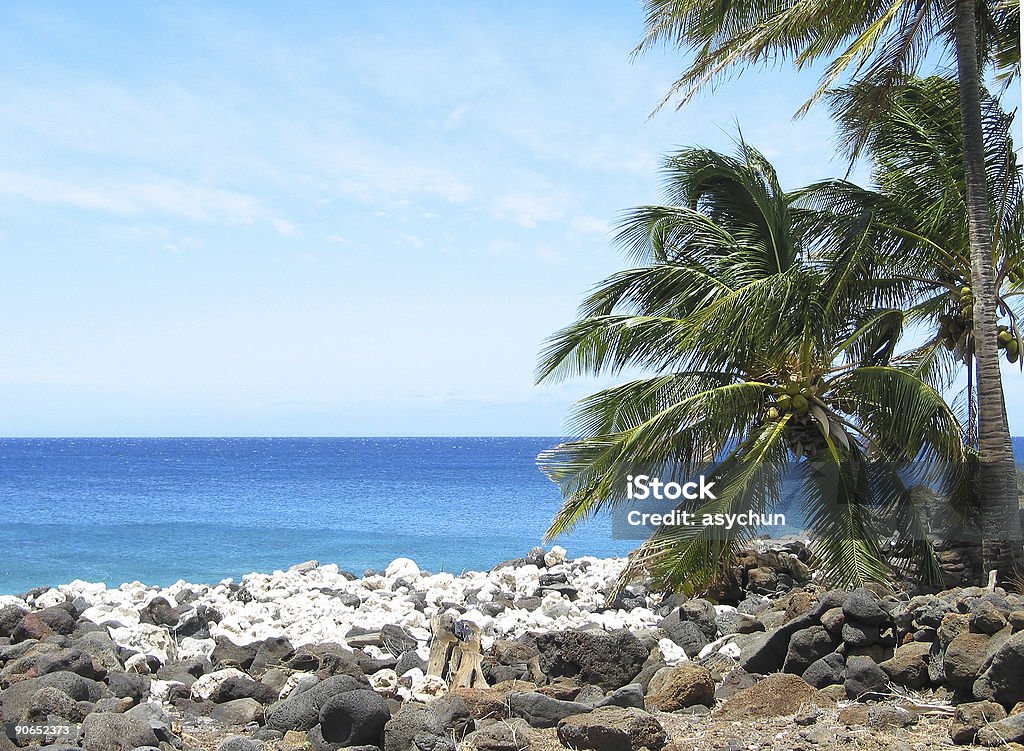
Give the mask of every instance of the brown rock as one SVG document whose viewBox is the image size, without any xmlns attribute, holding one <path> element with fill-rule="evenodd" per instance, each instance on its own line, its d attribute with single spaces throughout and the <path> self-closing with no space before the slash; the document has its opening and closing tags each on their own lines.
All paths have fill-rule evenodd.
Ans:
<svg viewBox="0 0 1024 751">
<path fill-rule="evenodd" d="M 839 636 L 845 621 L 845 616 L 841 607 L 836 607 L 828 610 L 823 613 L 820 620 L 822 625 L 828 632 L 834 636 Z"/>
<path fill-rule="evenodd" d="M 936 638 L 939 644 L 940 650 L 946 650 L 954 638 L 962 633 L 967 632 L 969 627 L 969 616 L 957 613 L 951 613 L 944 616 L 936 632 Z"/>
<path fill-rule="evenodd" d="M 304 751 L 308 748 L 307 743 L 307 736 L 305 732 L 292 730 L 286 732 L 280 743 L 282 751 Z"/>
<path fill-rule="evenodd" d="M 54 631 L 45 621 L 39 613 L 30 613 L 21 619 L 12 632 L 11 637 L 12 643 L 17 643 L 32 639 L 42 641 L 55 635 Z"/>
<path fill-rule="evenodd" d="M 867 725 L 869 717 L 869 707 L 864 704 L 853 704 L 840 710 L 838 717 L 839 722 L 848 726 Z"/>
<path fill-rule="evenodd" d="M 758 567 L 747 571 L 747 584 L 748 588 L 763 592 L 772 592 L 776 590 L 778 585 L 778 575 L 774 569 L 767 567 Z"/>
<path fill-rule="evenodd" d="M 992 603 L 983 601 L 974 607 L 974 611 L 970 616 L 969 626 L 973 631 L 990 635 L 998 632 L 1004 628 L 1007 624 L 1007 620 L 1002 614 Z"/>
<path fill-rule="evenodd" d="M 983 672 L 994 651 L 992 643 L 995 637 L 979 633 L 963 632 L 953 638 L 946 650 L 943 664 L 946 681 L 950 687 L 960 692 L 970 693 L 974 683 Z"/>
<path fill-rule="evenodd" d="M 982 746 L 990 747 L 1007 748 L 1009 744 L 1024 742 L 1024 716 L 1016 715 L 988 725 L 978 730 L 978 741 Z"/>
<path fill-rule="evenodd" d="M 741 691 L 726 701 L 717 711 L 717 716 L 723 719 L 736 720 L 748 718 L 761 718 L 785 716 L 796 713 L 804 703 L 815 701 L 819 692 L 800 677 L 789 674 L 776 673 L 768 676 L 752 687 Z"/>
<path fill-rule="evenodd" d="M 787 622 L 810 611 L 817 602 L 817 597 L 809 592 L 799 590 L 790 594 L 787 599 L 786 610 Z"/>
<path fill-rule="evenodd" d="M 646 701 L 649 706 L 660 711 L 671 712 L 695 705 L 714 706 L 715 683 L 712 674 L 707 668 L 687 663 L 660 670 L 652 679 Z"/>
<path fill-rule="evenodd" d="M 877 704 L 868 707 L 867 725 L 877 728 L 888 728 L 892 727 L 901 728 L 908 727 L 915 724 L 920 720 L 917 713 L 906 708 L 887 704 Z"/>
<path fill-rule="evenodd" d="M 518 718 L 505 722 L 495 722 L 467 735 L 464 740 L 464 747 L 478 751 L 527 751 L 531 747 L 530 740 L 530 728 L 526 722 Z"/>
<path fill-rule="evenodd" d="M 843 684 L 834 684 L 818 690 L 815 701 L 820 706 L 826 706 L 836 704 L 847 699 L 845 688 Z"/>
<path fill-rule="evenodd" d="M 961 704 L 956 707 L 950 731 L 951 738 L 955 743 L 963 745 L 976 743 L 978 731 L 990 723 L 1004 719 L 1007 711 L 999 704 L 991 701 L 981 701 Z"/>
<path fill-rule="evenodd" d="M 595 751 L 637 751 L 642 748 L 658 751 L 665 745 L 667 739 L 665 731 L 656 718 L 644 711 L 633 707 L 624 708 L 607 706 L 599 708 L 584 714 L 573 715 L 560 720 L 557 726 L 557 736 L 564 746 L 575 749 L 591 749 Z"/>
<path fill-rule="evenodd" d="M 881 662 L 880 666 L 894 683 L 913 689 L 920 689 L 928 683 L 928 663 L 931 645 L 923 642 L 911 642 L 898 648 L 891 659 Z"/>
<path fill-rule="evenodd" d="M 490 687 L 493 690 L 503 693 L 507 693 L 521 691 L 537 691 L 538 688 L 536 684 L 532 682 L 518 679 L 512 679 L 497 683 Z"/>
<path fill-rule="evenodd" d="M 462 699 L 468 708 L 470 713 L 474 720 L 480 720 L 489 718 L 500 719 L 508 717 L 508 708 L 506 700 L 506 694 L 495 689 L 473 688 L 460 688 L 452 690 L 451 694 Z"/>
<path fill-rule="evenodd" d="M 579 681 L 571 678 L 561 677 L 554 680 L 550 684 L 533 689 L 517 689 L 520 690 L 534 690 L 545 695 L 559 700 L 570 701 L 574 700 L 580 692 L 582 685 Z"/>
</svg>

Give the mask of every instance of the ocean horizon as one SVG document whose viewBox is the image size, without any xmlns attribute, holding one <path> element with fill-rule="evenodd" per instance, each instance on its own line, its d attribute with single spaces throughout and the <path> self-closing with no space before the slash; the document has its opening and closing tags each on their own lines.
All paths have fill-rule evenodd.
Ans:
<svg viewBox="0 0 1024 751">
<path fill-rule="evenodd" d="M 382 569 L 393 559 L 406 556 L 431 571 L 486 570 L 539 544 L 562 499 L 559 490 L 536 466 L 536 454 L 561 440 L 555 437 L 194 438 L 0 438 L 0 500 L 5 522 L 0 527 L 0 594 L 15 594 L 37 586 L 51 586 L 79 579 L 117 585 L 131 580 L 164 587 L 180 579 L 207 584 L 257 571 L 272 571 L 313 559 L 361 574 L 368 568 Z M 638 541 L 613 539 L 611 517 L 601 514 L 554 541 L 574 556 L 625 556 Z M 1024 457 L 1024 438 L 1013 439 L 1018 462 Z M 777 535 L 800 532 L 799 525 L 773 529 Z"/>
</svg>

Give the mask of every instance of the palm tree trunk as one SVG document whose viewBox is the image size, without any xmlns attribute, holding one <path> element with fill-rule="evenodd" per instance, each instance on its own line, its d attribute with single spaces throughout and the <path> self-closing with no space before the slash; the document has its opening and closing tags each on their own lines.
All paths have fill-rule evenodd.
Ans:
<svg viewBox="0 0 1024 751">
<path fill-rule="evenodd" d="M 976 449 L 978 444 L 977 403 L 974 372 L 976 360 L 972 352 L 967 359 L 967 386 L 966 391 L 968 403 L 968 421 L 967 442 L 970 447 Z M 972 351 L 974 345 L 972 340 Z"/>
<path fill-rule="evenodd" d="M 983 573 L 997 568 L 1004 578 L 1019 567 L 1023 556 L 1019 503 L 1013 472 L 1013 455 L 1000 371 L 1000 359 L 997 345 L 995 279 L 991 250 L 992 238 L 987 189 L 981 109 L 981 73 L 977 49 L 977 24 L 974 0 L 956 0 L 954 25 L 965 160 L 965 171 L 971 250 L 971 284 L 975 302 L 973 314 L 978 402 L 978 447 L 980 456 L 977 487 L 981 504 Z"/>
</svg>

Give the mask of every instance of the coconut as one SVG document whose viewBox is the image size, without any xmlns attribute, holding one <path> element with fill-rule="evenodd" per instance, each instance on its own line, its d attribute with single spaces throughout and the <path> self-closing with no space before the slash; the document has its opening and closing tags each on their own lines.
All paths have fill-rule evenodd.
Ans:
<svg viewBox="0 0 1024 751">
<path fill-rule="evenodd" d="M 792 398 L 792 406 L 795 411 L 801 414 L 806 413 L 810 407 L 808 399 L 804 396 L 799 394 Z"/>
</svg>

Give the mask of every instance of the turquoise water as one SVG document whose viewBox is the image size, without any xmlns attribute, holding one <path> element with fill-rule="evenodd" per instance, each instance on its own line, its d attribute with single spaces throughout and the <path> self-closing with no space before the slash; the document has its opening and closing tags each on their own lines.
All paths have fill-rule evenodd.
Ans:
<svg viewBox="0 0 1024 751">
<path fill-rule="evenodd" d="M 501 560 L 521 556 L 541 539 L 560 502 L 560 491 L 536 468 L 536 453 L 558 442 L 553 438 L 421 438 L 255 439 L 0 439 L 0 509 L 0 594 L 79 578 L 115 584 L 135 580 L 164 585 L 179 579 L 209 583 L 253 571 L 269 571 L 310 559 L 334 563 L 360 574 L 368 567 L 381 568 L 396 557 L 412 557 L 426 569 L 453 571 L 488 568 Z M 623 555 L 635 544 L 611 539 L 609 519 L 601 517 L 558 542 L 575 554 Z"/>
<path fill-rule="evenodd" d="M 136 579 L 163 586 L 179 579 L 208 583 L 254 571 L 268 571 L 310 559 L 332 562 L 360 574 L 368 567 L 381 568 L 397 556 L 412 557 L 429 570 L 485 569 L 504 559 L 521 556 L 541 539 L 560 502 L 560 491 L 536 468 L 535 456 L 557 438 L 137 439 L 0 439 L 0 595 L 81 578 L 115 584 Z M 610 518 L 604 514 L 557 541 L 575 555 L 625 555 L 637 542 L 612 539 Z M 1024 439 L 1014 439 L 1018 457 L 1024 455 Z M 775 534 L 797 530 L 775 528 Z"/>
</svg>

